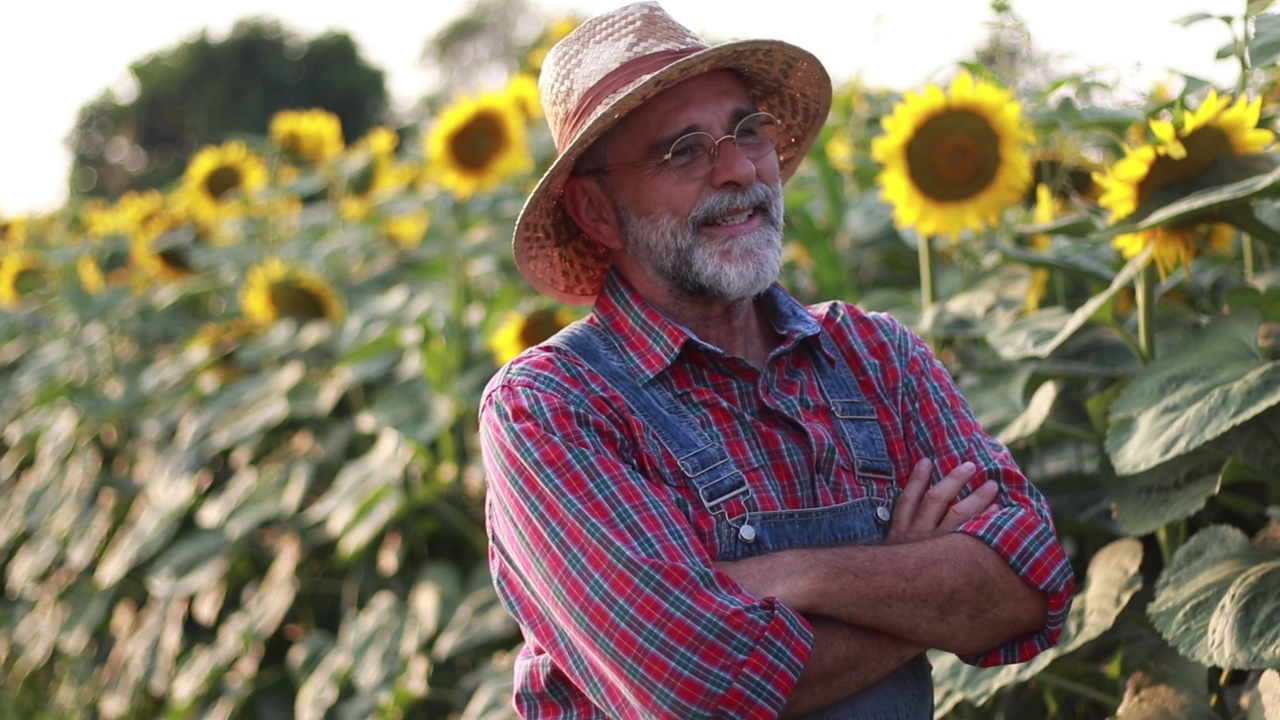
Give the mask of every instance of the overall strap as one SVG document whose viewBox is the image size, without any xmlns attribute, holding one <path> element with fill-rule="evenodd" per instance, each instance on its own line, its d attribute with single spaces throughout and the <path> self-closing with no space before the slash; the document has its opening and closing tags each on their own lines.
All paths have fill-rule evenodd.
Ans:
<svg viewBox="0 0 1280 720">
<path fill-rule="evenodd" d="M 722 505 L 729 500 L 740 495 L 745 502 L 751 494 L 744 475 L 735 465 L 722 445 L 711 441 L 699 428 L 687 409 L 677 403 L 670 393 L 660 388 L 645 388 L 616 360 L 617 348 L 601 328 L 584 321 L 576 321 L 553 336 L 548 343 L 568 350 L 601 375 L 611 387 L 624 397 L 632 410 L 657 437 L 664 447 L 676 457 L 681 470 L 696 490 L 707 512 L 723 514 L 728 522 L 739 528 L 741 538 L 749 543 L 754 537 L 754 529 L 746 522 L 747 514 L 730 520 Z"/>
<path fill-rule="evenodd" d="M 839 425 L 854 456 L 856 475 L 869 496 L 876 497 L 874 485 L 867 479 L 872 478 L 895 482 L 894 469 L 888 454 L 886 441 L 875 410 L 860 390 L 850 368 L 836 348 L 828 333 L 820 331 L 819 336 L 826 351 L 836 358 L 833 369 L 821 360 L 814 363 L 818 380 L 831 405 L 832 411 L 840 420 Z"/>
</svg>

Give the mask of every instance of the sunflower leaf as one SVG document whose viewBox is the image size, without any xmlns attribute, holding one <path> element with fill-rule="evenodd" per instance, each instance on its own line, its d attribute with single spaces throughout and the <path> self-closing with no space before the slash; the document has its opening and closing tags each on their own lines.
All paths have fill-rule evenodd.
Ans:
<svg viewBox="0 0 1280 720">
<path fill-rule="evenodd" d="M 1220 460 L 1206 462 L 1202 460 L 1192 463 L 1180 462 L 1158 467 L 1110 484 L 1107 491 L 1117 524 L 1130 536 L 1137 537 L 1151 533 L 1168 523 L 1189 517 L 1203 508 L 1207 500 L 1218 493 L 1222 480 Z"/>
<path fill-rule="evenodd" d="M 1211 20 L 1219 17 L 1205 12 L 1197 12 L 1174 20 L 1173 24 L 1179 25 L 1183 27 L 1187 27 L 1205 20 Z"/>
<path fill-rule="evenodd" d="M 1265 361 L 1256 346 L 1260 317 L 1255 309 L 1245 308 L 1235 314 L 1218 318 L 1177 349 L 1151 363 L 1136 375 L 1111 408 L 1111 427 L 1106 440 L 1106 448 L 1118 475 L 1133 475 L 1188 453 L 1280 402 L 1280 363 Z"/>
<path fill-rule="evenodd" d="M 1147 611 L 1155 627 L 1176 648 L 1185 655 L 1204 664 L 1229 669 L 1266 668 L 1280 664 L 1280 627 L 1273 620 L 1280 607 L 1280 556 L 1254 545 L 1240 529 L 1225 525 L 1212 525 L 1201 530 L 1179 549 L 1157 581 L 1154 598 Z"/>
<path fill-rule="evenodd" d="M 1280 195 L 1280 153 L 1256 153 L 1252 154 L 1220 157 L 1206 170 L 1187 182 L 1167 187 L 1143 204 L 1135 213 L 1109 228 L 1098 233 L 1101 237 L 1135 232 L 1154 227 L 1175 224 L 1258 197 Z"/>
<path fill-rule="evenodd" d="M 1015 226 L 1012 231 L 1020 235 L 1049 234 L 1066 235 L 1076 237 L 1085 237 L 1098 231 L 1100 225 L 1089 212 L 1081 211 L 1060 216 L 1052 221 L 1044 223 Z"/>
<path fill-rule="evenodd" d="M 1253 33 L 1249 40 L 1248 45 L 1250 64 L 1255 68 L 1274 65 L 1280 57 L 1280 15 L 1274 14 L 1262 14 L 1255 16 L 1253 24 Z"/>
<path fill-rule="evenodd" d="M 1006 326 L 992 331 L 988 337 L 988 341 L 1002 359 L 1009 360 L 1046 357 L 1089 321 L 1121 289 L 1130 285 L 1149 259 L 1153 246 L 1149 245 L 1122 268 L 1107 289 L 1091 298 L 1066 318 L 1061 308 L 1051 308 L 1029 315 Z"/>
</svg>

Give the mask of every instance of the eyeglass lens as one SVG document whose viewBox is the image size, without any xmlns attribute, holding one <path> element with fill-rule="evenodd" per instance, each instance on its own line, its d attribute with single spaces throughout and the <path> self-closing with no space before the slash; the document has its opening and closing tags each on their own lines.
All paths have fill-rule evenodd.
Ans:
<svg viewBox="0 0 1280 720">
<path fill-rule="evenodd" d="M 759 159 L 775 148 L 777 136 L 777 121 L 771 114 L 761 112 L 746 116 L 737 126 L 733 135 L 715 139 L 707 133 L 691 133 L 680 138 L 673 143 L 668 158 L 672 170 L 682 177 L 695 178 L 709 173 L 717 160 L 719 143 L 731 138 L 741 153 L 751 159 Z"/>
</svg>

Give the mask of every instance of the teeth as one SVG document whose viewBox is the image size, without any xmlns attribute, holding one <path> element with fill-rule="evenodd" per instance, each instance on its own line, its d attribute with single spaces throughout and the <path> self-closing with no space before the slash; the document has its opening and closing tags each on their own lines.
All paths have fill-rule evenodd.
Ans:
<svg viewBox="0 0 1280 720">
<path fill-rule="evenodd" d="M 744 222 L 750 217 L 751 213 L 750 210 L 736 215 L 723 217 L 717 220 L 713 220 L 708 224 L 721 226 L 728 225 L 736 225 Z"/>
</svg>

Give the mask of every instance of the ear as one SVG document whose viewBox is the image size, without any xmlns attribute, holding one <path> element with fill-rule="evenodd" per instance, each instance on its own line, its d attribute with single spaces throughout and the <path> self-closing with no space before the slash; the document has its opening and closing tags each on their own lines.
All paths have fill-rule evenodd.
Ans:
<svg viewBox="0 0 1280 720">
<path fill-rule="evenodd" d="M 566 211 L 574 221 L 591 239 L 612 250 L 619 250 L 623 248 L 623 242 L 613 201 L 602 184 L 591 176 L 574 176 L 566 181 L 563 192 L 563 198 Z"/>
</svg>

